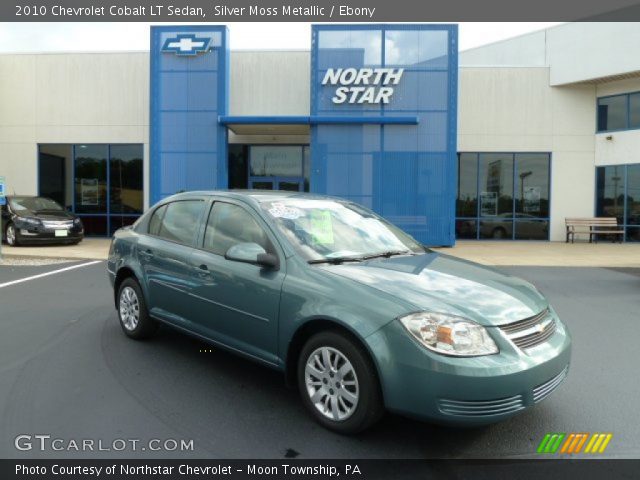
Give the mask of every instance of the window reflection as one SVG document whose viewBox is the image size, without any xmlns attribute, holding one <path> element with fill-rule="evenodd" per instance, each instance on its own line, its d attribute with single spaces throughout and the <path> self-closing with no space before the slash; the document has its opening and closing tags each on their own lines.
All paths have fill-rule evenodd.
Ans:
<svg viewBox="0 0 640 480">
<path fill-rule="evenodd" d="M 515 158 L 516 168 L 516 196 L 515 200 L 516 212 L 531 217 L 547 218 L 549 215 L 549 158 L 548 154 L 516 154 Z"/>
<path fill-rule="evenodd" d="M 598 131 L 618 130 L 627 128 L 627 95 L 619 95 L 615 96 L 598 99 Z"/>
<path fill-rule="evenodd" d="M 477 216 L 477 202 L 478 198 L 477 189 L 477 183 L 478 167 L 477 154 L 461 153 L 459 157 L 458 193 L 457 197 L 456 214 L 459 217 L 473 217 Z"/>
<path fill-rule="evenodd" d="M 597 177 L 597 196 L 596 215 L 602 217 L 616 217 L 619 224 L 624 224 L 624 166 L 611 166 L 598 168 Z"/>
<path fill-rule="evenodd" d="M 78 213 L 107 213 L 107 169 L 108 145 L 76 145 L 74 150 L 75 156 L 75 211 Z"/>
<path fill-rule="evenodd" d="M 480 189 L 479 196 L 481 217 L 494 217 L 505 214 L 511 215 L 513 211 L 513 154 L 480 154 L 480 180 L 479 185 Z"/>
<path fill-rule="evenodd" d="M 143 154 L 141 145 L 112 145 L 110 151 L 110 203 L 111 213 L 125 213 L 130 214 L 143 212 Z"/>
<path fill-rule="evenodd" d="M 547 240 L 549 236 L 549 220 L 550 154 L 546 153 L 460 153 L 457 202 L 456 209 L 456 237 L 460 239 L 492 239 Z"/>
</svg>

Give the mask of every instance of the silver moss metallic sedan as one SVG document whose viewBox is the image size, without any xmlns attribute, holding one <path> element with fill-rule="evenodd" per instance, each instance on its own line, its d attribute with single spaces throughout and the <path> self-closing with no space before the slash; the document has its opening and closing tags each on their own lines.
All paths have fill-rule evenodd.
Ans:
<svg viewBox="0 0 640 480">
<path fill-rule="evenodd" d="M 283 372 L 288 382 L 298 386 L 304 405 L 323 426 L 342 433 L 358 432 L 372 425 L 387 410 L 440 423 L 476 426 L 505 419 L 545 399 L 566 377 L 570 362 L 571 342 L 568 330 L 539 291 L 525 281 L 482 266 L 425 249 L 421 244 L 365 207 L 339 199 L 289 192 L 188 192 L 165 199 L 149 210 L 134 226 L 117 231 L 111 246 L 108 269 L 119 319 L 125 334 L 136 339 L 149 337 L 160 322 Z"/>
</svg>

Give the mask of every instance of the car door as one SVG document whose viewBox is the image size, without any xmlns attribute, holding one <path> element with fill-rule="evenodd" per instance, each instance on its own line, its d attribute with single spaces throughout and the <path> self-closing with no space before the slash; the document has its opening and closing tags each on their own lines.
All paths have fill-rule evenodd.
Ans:
<svg viewBox="0 0 640 480">
<path fill-rule="evenodd" d="M 256 212 L 239 202 L 216 200 L 212 206 L 205 225 L 202 244 L 191 257 L 192 273 L 194 286 L 193 295 L 197 303 L 196 312 L 198 327 L 204 335 L 227 346 L 273 364 L 277 363 L 277 342 L 278 316 L 281 290 L 285 275 L 284 258 L 276 239 Z M 239 243 L 256 243 L 280 258 L 280 267 L 276 269 L 226 259 L 225 254 L 229 248 Z"/>
<path fill-rule="evenodd" d="M 204 199 L 188 199 L 169 203 L 157 208 L 150 219 L 148 234 L 140 236 L 137 248 L 138 257 L 144 273 L 148 287 L 148 307 L 153 316 L 188 329 L 192 319 L 189 295 L 193 286 L 189 259 L 194 250 L 194 246 L 202 223 L 206 203 Z"/>
</svg>

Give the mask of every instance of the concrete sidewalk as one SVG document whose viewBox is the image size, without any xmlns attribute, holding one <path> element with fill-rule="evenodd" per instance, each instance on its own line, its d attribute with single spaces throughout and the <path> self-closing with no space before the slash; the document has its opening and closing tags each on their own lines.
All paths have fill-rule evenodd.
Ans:
<svg viewBox="0 0 640 480">
<path fill-rule="evenodd" d="M 582 243 L 568 244 L 557 242 L 459 241 L 454 248 L 436 248 L 437 251 L 487 265 L 512 266 L 553 266 L 576 267 L 617 267 L 640 268 L 640 243 L 627 243 L 623 244 L 602 242 L 597 244 Z M 107 258 L 110 243 L 110 239 L 87 238 L 77 245 L 69 246 L 28 246 L 14 247 L 2 246 L 3 255 L 10 257 L 18 256 L 25 257 L 79 259 L 94 259 L 103 260 Z"/>
<path fill-rule="evenodd" d="M 487 265 L 508 266 L 547 266 L 570 267 L 615 267 L 640 268 L 640 243 L 611 243 L 603 242 L 595 244 L 583 243 L 568 244 L 563 242 L 525 242 L 489 241 L 458 241 L 455 247 L 434 249 L 440 252 Z"/>
</svg>

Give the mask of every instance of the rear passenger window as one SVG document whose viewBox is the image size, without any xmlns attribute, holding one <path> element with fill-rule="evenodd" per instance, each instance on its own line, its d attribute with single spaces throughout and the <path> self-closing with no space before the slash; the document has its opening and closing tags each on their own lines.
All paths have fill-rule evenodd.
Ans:
<svg viewBox="0 0 640 480">
<path fill-rule="evenodd" d="M 193 245 L 194 239 L 199 226 L 199 220 L 205 205 L 205 201 L 195 200 L 179 201 L 168 204 L 165 212 L 160 223 L 157 235 L 168 240 L 188 245 Z M 152 226 L 150 224 L 150 234 Z"/>
<path fill-rule="evenodd" d="M 273 248 L 264 230 L 248 212 L 242 208 L 236 205 L 220 202 L 215 202 L 210 213 L 205 232 L 204 247 L 207 250 L 219 255 L 225 255 L 229 248 L 239 243 L 256 243 L 261 246 L 267 252 L 273 253 Z"/>
<path fill-rule="evenodd" d="M 160 228 L 162 219 L 167 208 L 167 205 L 163 205 L 155 210 L 150 219 L 149 224 L 148 233 L 152 235 L 158 235 Z"/>
</svg>

